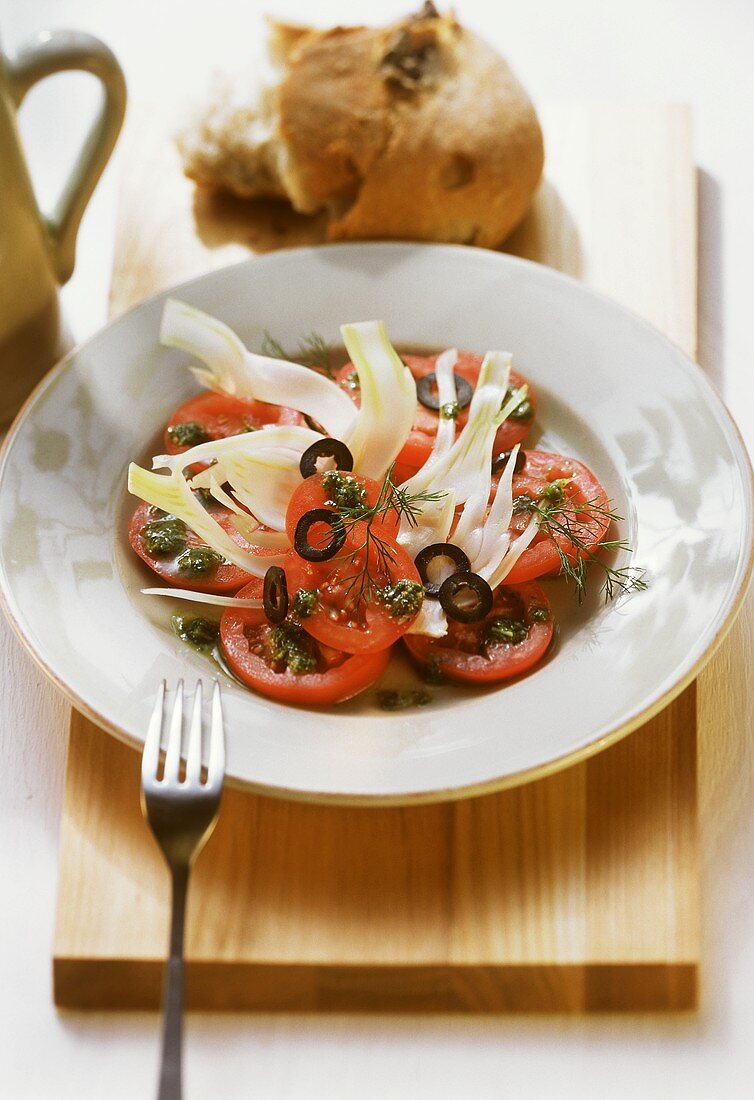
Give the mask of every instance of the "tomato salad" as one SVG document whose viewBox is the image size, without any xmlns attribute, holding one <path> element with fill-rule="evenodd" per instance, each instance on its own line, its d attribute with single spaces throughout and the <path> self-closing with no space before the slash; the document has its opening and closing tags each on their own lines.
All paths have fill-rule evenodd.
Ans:
<svg viewBox="0 0 754 1100">
<path fill-rule="evenodd" d="M 326 360 L 314 367 L 279 356 L 254 354 L 226 325 L 180 302 L 168 301 L 162 321 L 161 342 L 190 351 L 200 362 L 192 371 L 208 389 L 177 408 L 164 427 L 165 454 L 154 458 L 152 472 L 131 464 L 128 489 L 139 499 L 127 532 L 132 549 L 163 584 L 143 591 L 216 607 L 222 617 L 173 616 L 174 630 L 197 649 L 217 649 L 228 669 L 251 690 L 280 701 L 309 706 L 337 704 L 376 684 L 396 646 L 403 646 L 428 681 L 487 686 L 532 672 L 551 646 L 556 623 L 540 579 L 564 576 L 582 597 L 589 565 L 601 567 L 606 597 L 644 584 L 637 569 L 606 565 L 604 550 L 629 552 L 624 543 L 607 537 L 616 517 L 600 480 L 575 458 L 523 447 L 538 408 L 533 386 L 502 351 L 480 355 L 449 349 L 434 356 L 398 355 L 379 321 L 344 325 L 341 330 L 349 362 L 336 372 Z M 426 693 L 413 691 L 407 697 L 423 703 Z"/>
</svg>

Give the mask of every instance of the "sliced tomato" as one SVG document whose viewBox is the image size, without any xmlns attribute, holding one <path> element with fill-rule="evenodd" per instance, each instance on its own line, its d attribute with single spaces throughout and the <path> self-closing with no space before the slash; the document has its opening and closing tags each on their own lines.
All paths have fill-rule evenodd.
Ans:
<svg viewBox="0 0 754 1100">
<path fill-rule="evenodd" d="M 377 590 L 405 581 L 420 585 L 421 581 L 414 563 L 405 551 L 380 530 L 377 543 L 373 535 L 367 540 L 365 523 L 354 528 L 344 549 L 333 558 L 323 563 L 310 563 L 292 551 L 284 564 L 290 598 L 300 589 L 318 592 L 314 613 L 302 619 L 304 629 L 323 644 L 351 653 L 365 653 L 386 649 L 406 631 L 418 612 L 405 615 L 393 613 L 396 609 L 377 596 Z M 363 583 L 367 570 L 370 584 Z"/>
<path fill-rule="evenodd" d="M 160 519 L 164 514 L 142 501 L 133 512 L 129 527 L 129 543 L 138 556 L 162 579 L 171 585 L 216 594 L 234 592 L 252 579 L 251 574 L 234 564 L 223 561 L 207 574 L 200 576 L 187 575 L 180 570 L 178 562 L 182 549 L 169 556 L 156 556 L 148 550 L 144 540 L 144 531 L 148 525 Z M 219 505 L 211 509 L 213 517 L 241 547 L 252 552 L 264 554 L 261 550 L 249 546 L 231 523 L 231 514 L 229 510 Z M 202 547 L 207 545 L 191 531 L 186 529 L 186 549 Z"/>
<path fill-rule="evenodd" d="M 512 678 L 529 670 L 542 659 L 550 644 L 553 632 L 552 613 L 545 593 L 537 583 L 500 587 L 495 591 L 493 606 L 487 617 L 479 622 L 465 624 L 448 619 L 448 632 L 444 637 L 436 639 L 421 635 L 404 635 L 404 641 L 413 658 L 421 665 L 454 682 L 484 684 Z M 495 641 L 494 624 L 516 624 L 519 640 L 515 642 Z"/>
<path fill-rule="evenodd" d="M 325 705 L 342 702 L 358 694 L 375 682 L 388 665 L 390 649 L 372 653 L 353 655 L 324 646 L 308 636 L 306 652 L 315 663 L 316 669 L 309 672 L 292 672 L 282 659 L 275 659 L 273 628 L 261 609 L 232 609 L 224 610 L 220 626 L 221 645 L 230 669 L 251 689 L 267 697 L 296 705 Z M 262 594 L 262 582 L 256 578 L 239 592 L 240 597 L 259 598 Z M 284 628 L 297 630 L 295 622 L 287 619 Z"/>
<path fill-rule="evenodd" d="M 325 473 L 319 473 L 305 479 L 292 495 L 286 512 L 286 532 L 293 543 L 297 522 L 309 510 L 333 506 L 332 495 L 324 486 Z M 363 475 L 350 472 L 342 475 L 346 479 L 365 490 L 366 508 L 372 508 L 376 505 L 383 486 L 378 482 Z M 398 530 L 400 518 L 396 510 L 387 510 L 384 515 L 373 519 L 373 527 L 391 536 Z"/>
<path fill-rule="evenodd" d="M 564 488 L 566 512 L 553 514 L 555 521 L 568 528 L 573 538 L 566 532 L 558 532 L 553 536 L 541 530 L 518 560 L 506 579 L 507 583 L 514 584 L 557 573 L 561 567 L 560 549 L 573 563 L 578 559 L 579 551 L 574 543 L 574 538 L 583 550 L 593 551 L 603 539 L 609 526 L 609 499 L 604 488 L 592 472 L 583 464 L 573 458 L 541 451 L 527 451 L 525 468 L 513 478 L 513 499 L 527 496 L 538 501 L 547 486 L 564 478 L 571 479 Z M 524 511 L 514 514 L 510 529 L 513 534 L 520 534 L 529 522 L 530 513 Z M 579 505 L 584 505 L 584 512 L 579 511 Z"/>
<path fill-rule="evenodd" d="M 410 477 L 425 463 L 431 452 L 439 421 L 439 413 L 424 406 L 419 402 L 411 432 L 396 461 L 393 477 L 398 484 Z M 533 421 L 533 415 L 524 420 L 509 418 L 497 431 L 494 448 L 494 454 L 509 450 L 524 439 Z M 475 388 L 484 356 L 461 351 L 454 370 Z M 437 356 L 404 355 L 403 358 L 416 380 L 434 371 Z M 338 374 L 339 383 L 358 405 L 359 392 L 353 381 L 353 363 L 347 363 Z M 516 371 L 511 371 L 510 386 L 515 389 L 527 383 L 529 402 L 536 413 L 536 398 L 532 386 L 525 377 Z M 466 424 L 468 417 L 468 406 L 461 410 L 456 422 L 458 432 Z"/>
<path fill-rule="evenodd" d="M 167 453 L 178 454 L 201 442 L 226 438 L 270 424 L 299 424 L 303 422 L 301 414 L 294 409 L 265 403 L 250 398 L 212 392 L 205 392 L 190 399 L 178 408 L 171 417 L 166 428 L 164 442 Z M 180 428 L 193 436 L 196 442 L 181 444 Z"/>
</svg>

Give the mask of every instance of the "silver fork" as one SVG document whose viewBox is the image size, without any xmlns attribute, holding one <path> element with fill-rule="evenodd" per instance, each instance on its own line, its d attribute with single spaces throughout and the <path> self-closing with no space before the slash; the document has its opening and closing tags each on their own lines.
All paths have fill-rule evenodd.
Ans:
<svg viewBox="0 0 754 1100">
<path fill-rule="evenodd" d="M 212 698 L 206 780 L 202 775 L 202 682 L 197 682 L 189 728 L 185 770 L 185 778 L 181 779 L 181 755 L 183 716 L 183 681 L 179 681 L 169 726 L 163 774 L 159 772 L 165 690 L 163 680 L 149 725 L 142 758 L 142 809 L 170 869 L 172 880 L 172 908 L 169 957 L 166 966 L 163 999 L 163 1038 L 158 1100 L 182 1100 L 182 1022 L 184 995 L 184 969 L 183 948 L 188 878 L 193 862 L 214 828 L 220 803 L 225 769 L 225 746 L 219 683 L 215 681 Z"/>
</svg>

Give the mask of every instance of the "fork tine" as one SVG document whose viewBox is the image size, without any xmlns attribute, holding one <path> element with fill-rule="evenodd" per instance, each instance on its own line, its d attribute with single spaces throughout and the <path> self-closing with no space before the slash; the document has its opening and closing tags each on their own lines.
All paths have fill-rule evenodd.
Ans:
<svg viewBox="0 0 754 1100">
<path fill-rule="evenodd" d="M 175 702 L 170 725 L 164 771 L 164 779 L 168 782 L 178 782 L 181 754 L 181 742 L 183 707 L 183 680 L 179 680 L 177 687 Z"/>
<path fill-rule="evenodd" d="M 156 780 L 159 761 L 164 701 L 166 686 L 164 679 L 160 685 L 145 739 L 142 760 L 142 784 Z"/>
<path fill-rule="evenodd" d="M 216 679 L 214 685 L 212 701 L 211 728 L 207 784 L 211 786 L 222 784 L 225 770 L 225 742 L 220 685 Z"/>
<path fill-rule="evenodd" d="M 188 745 L 187 758 L 186 779 L 188 783 L 199 783 L 201 775 L 202 753 L 202 681 L 198 680 L 196 685 Z"/>
</svg>

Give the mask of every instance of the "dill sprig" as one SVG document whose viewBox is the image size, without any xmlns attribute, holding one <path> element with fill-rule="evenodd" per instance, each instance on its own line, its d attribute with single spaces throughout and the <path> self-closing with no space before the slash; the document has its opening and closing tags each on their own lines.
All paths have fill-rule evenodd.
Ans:
<svg viewBox="0 0 754 1100">
<path fill-rule="evenodd" d="M 331 380 L 335 380 L 336 375 L 332 363 L 332 349 L 321 335 L 313 332 L 301 339 L 296 350 L 289 354 L 282 345 L 268 330 L 264 330 L 261 351 L 266 356 L 294 361 L 322 373 Z"/>
<path fill-rule="evenodd" d="M 261 348 L 261 354 L 273 358 L 288 359 L 289 357 L 282 345 L 272 335 L 269 331 L 265 329 L 263 334 L 263 338 Z"/>
<path fill-rule="evenodd" d="M 633 591 L 644 591 L 647 587 L 644 570 L 631 566 L 613 567 L 596 552 L 633 552 L 625 539 L 600 540 L 594 548 L 587 543 L 583 531 L 594 533 L 595 525 L 606 531 L 612 523 L 625 519 L 599 497 L 581 501 L 572 500 L 564 491 L 569 479 L 561 479 L 544 488 L 537 499 L 525 494 L 514 500 L 514 512 L 533 514 L 538 518 L 540 531 L 552 538 L 558 553 L 561 574 L 574 585 L 579 603 L 583 601 L 586 591 L 588 565 L 593 564 L 603 571 L 602 590 L 606 604 L 619 595 Z M 567 539 L 576 551 L 575 560 L 562 548 L 557 536 Z"/>
<path fill-rule="evenodd" d="M 333 380 L 336 376 L 332 366 L 332 349 L 322 336 L 313 332 L 308 335 L 300 342 L 296 358 L 304 365 L 321 372 Z"/>
<path fill-rule="evenodd" d="M 375 519 L 386 519 L 390 513 L 394 513 L 400 523 L 404 518 L 411 527 L 416 527 L 423 512 L 422 504 L 439 501 L 446 495 L 444 491 L 409 493 L 404 487 L 395 485 L 392 479 L 395 464 L 392 464 L 384 477 L 375 503 L 371 507 L 359 502 L 353 506 L 337 505 L 337 509 L 344 522 L 364 522 L 371 526 Z"/>
<path fill-rule="evenodd" d="M 392 567 L 397 566 L 398 562 L 391 542 L 380 536 L 380 526 L 374 522 L 394 514 L 399 522 L 403 520 L 411 527 L 417 526 L 423 511 L 423 504 L 441 500 L 445 495 L 444 491 L 411 493 L 404 488 L 394 484 L 392 478 L 394 466 L 390 466 L 384 478 L 375 503 L 371 505 L 361 502 L 350 505 L 334 502 L 334 507 L 338 514 L 337 527 L 345 531 L 349 549 L 330 560 L 334 562 L 351 559 L 356 565 L 354 572 L 343 577 L 341 581 L 349 599 L 356 605 L 381 598 L 386 583 L 390 583 Z"/>
</svg>

